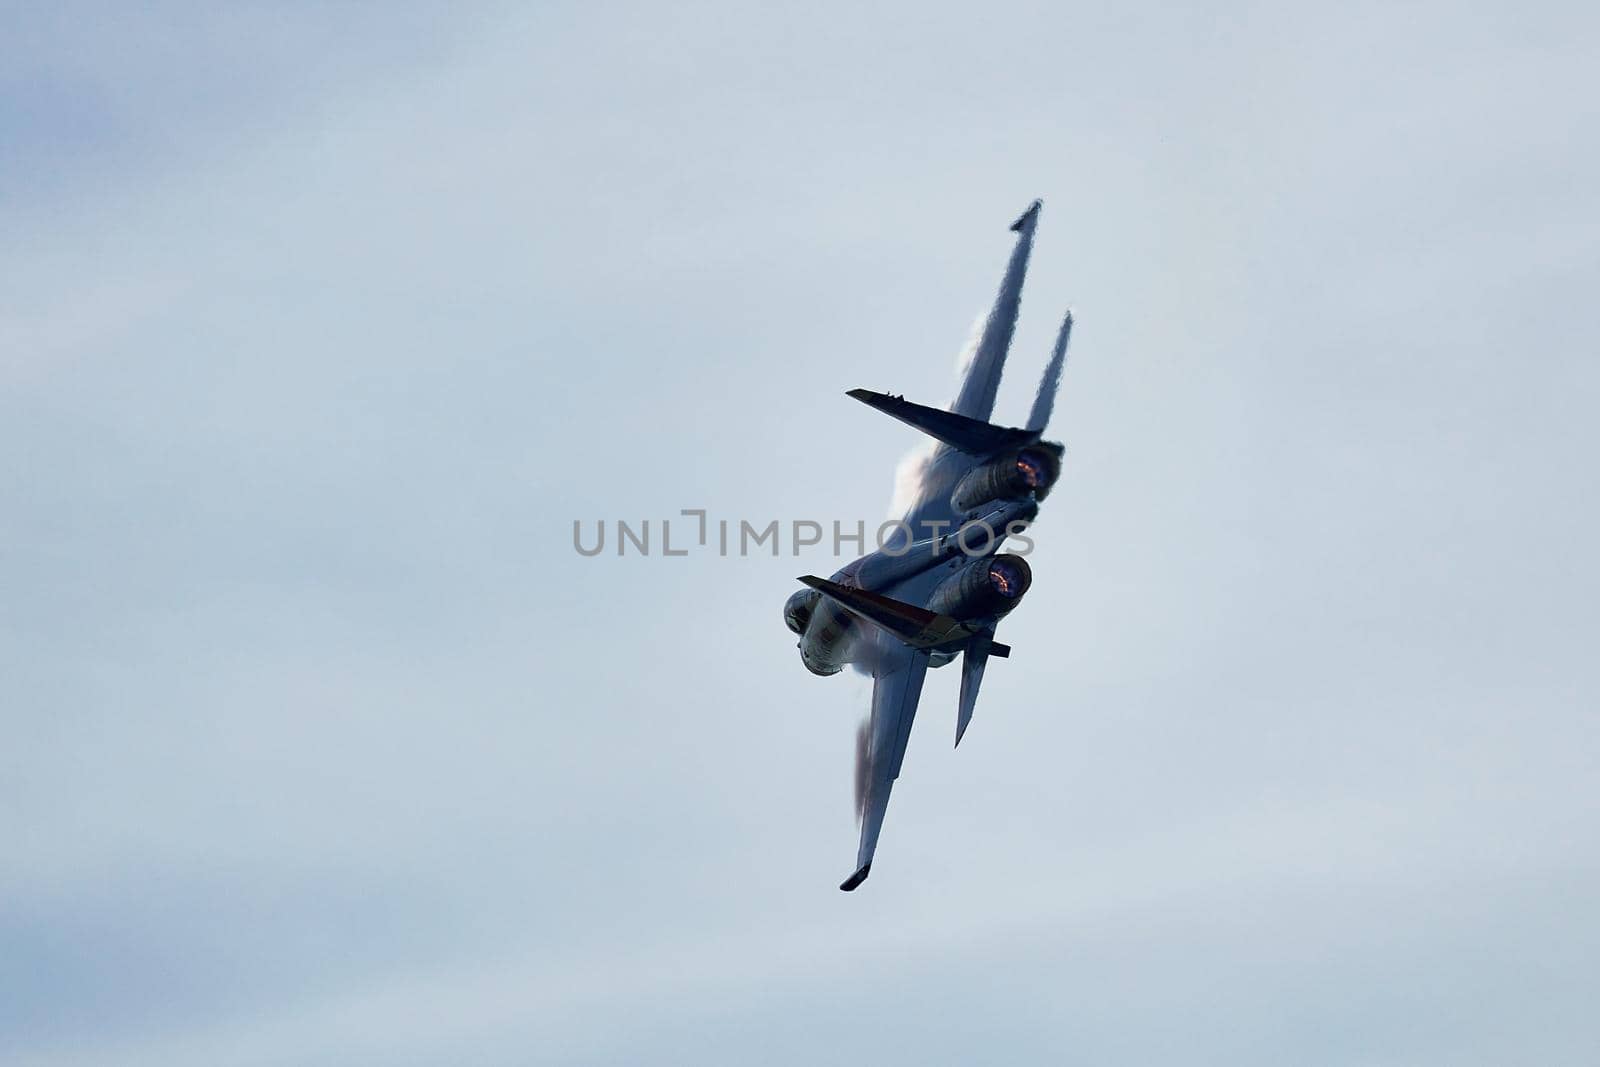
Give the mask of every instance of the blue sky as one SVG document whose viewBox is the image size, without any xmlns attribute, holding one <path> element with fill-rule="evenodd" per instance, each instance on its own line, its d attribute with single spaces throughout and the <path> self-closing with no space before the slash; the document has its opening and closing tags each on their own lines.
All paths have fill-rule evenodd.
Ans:
<svg viewBox="0 0 1600 1067">
<path fill-rule="evenodd" d="M 1566 6 L 810 7 L 687 6 L 113 8 L 7 9 L 0 79 L 0 957 L 0 1058 L 12 1064 L 811 1063 L 850 1056 L 890 1063 L 1583 1063 L 1593 1054 L 1600 855 L 1595 474 L 1597 211 L 1594 14 Z M 843 398 L 856 385 L 939 402 L 1010 248 L 1004 226 L 1036 195 L 1047 201 L 999 415 L 1021 420 L 1063 308 L 1078 318 L 1055 428 L 1069 447 L 1065 476 L 1036 531 L 1035 581 L 959 754 L 952 671 L 932 675 L 871 882 L 853 896 L 836 892 L 854 857 L 850 765 L 865 684 L 806 675 L 779 616 L 796 574 L 833 568 L 831 557 L 578 558 L 572 520 L 663 518 L 689 506 L 732 518 L 879 519 L 910 431 Z"/>
</svg>

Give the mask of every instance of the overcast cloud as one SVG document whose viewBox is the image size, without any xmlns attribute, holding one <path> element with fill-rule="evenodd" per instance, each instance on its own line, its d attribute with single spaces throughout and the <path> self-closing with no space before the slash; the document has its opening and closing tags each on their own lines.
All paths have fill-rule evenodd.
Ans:
<svg viewBox="0 0 1600 1067">
<path fill-rule="evenodd" d="M 865 1063 L 1582 1064 L 1600 1047 L 1600 660 L 1596 286 L 1600 286 L 1599 15 L 1584 5 L 1195 6 L 540 5 L 526 8 L 8 5 L 0 44 L 0 1059 L 11 1065 Z M 841 895 L 855 852 L 850 762 L 866 684 L 807 675 L 779 615 L 796 575 L 836 567 L 825 545 L 796 557 L 579 558 L 571 521 L 660 519 L 697 506 L 731 519 L 880 519 L 912 432 L 842 396 L 858 385 L 943 403 L 970 323 L 988 306 L 1011 242 L 1004 226 L 1036 195 L 1046 202 L 998 416 L 1021 422 L 1064 308 L 1078 317 L 1054 428 L 1069 446 L 1064 478 L 1035 530 L 1034 578 L 959 754 L 952 751 L 956 672 L 932 674 L 870 883 Z"/>
</svg>

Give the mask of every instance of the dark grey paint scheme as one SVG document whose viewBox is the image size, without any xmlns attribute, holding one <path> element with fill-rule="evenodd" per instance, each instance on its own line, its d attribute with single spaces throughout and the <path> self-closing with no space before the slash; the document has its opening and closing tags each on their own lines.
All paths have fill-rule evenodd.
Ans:
<svg viewBox="0 0 1600 1067">
<path fill-rule="evenodd" d="M 884 549 L 851 562 L 828 580 L 807 576 L 785 607 L 785 621 L 798 636 L 803 664 L 814 673 L 827 675 L 851 664 L 874 677 L 871 713 L 858 744 L 857 804 L 862 823 L 856 870 L 839 888 L 855 890 L 870 871 L 893 783 L 899 774 L 926 671 L 962 656 L 963 670 L 956 734 L 957 745 L 968 727 L 988 658 L 1009 656 L 1011 649 L 993 639 L 997 623 L 1019 602 L 1032 580 L 1025 560 L 1001 552 L 1005 531 L 1017 532 L 1032 521 L 1059 473 L 1062 446 L 1042 440 L 1061 375 L 1072 324 L 1070 312 L 1064 319 L 1025 428 L 995 426 L 990 419 L 1019 308 L 1023 282 L 1042 204 L 1036 200 L 1010 228 L 1018 235 L 998 293 L 955 401 L 946 412 L 860 388 L 849 395 L 932 436 L 938 443 L 924 471 L 918 494 L 904 518 L 908 531 L 892 537 Z M 1003 535 L 990 542 L 979 521 Z"/>
</svg>

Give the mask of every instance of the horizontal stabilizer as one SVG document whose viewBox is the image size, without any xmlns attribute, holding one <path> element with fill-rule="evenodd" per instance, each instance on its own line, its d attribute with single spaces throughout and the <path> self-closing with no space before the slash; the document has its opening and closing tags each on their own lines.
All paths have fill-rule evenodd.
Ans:
<svg viewBox="0 0 1600 1067">
<path fill-rule="evenodd" d="M 799 582 L 822 593 L 847 610 L 868 620 L 911 647 L 925 648 L 945 642 L 960 625 L 955 619 L 877 593 L 847 587 L 813 576 L 801 576 Z"/>
<path fill-rule="evenodd" d="M 1031 444 L 1039 439 L 1040 432 L 999 426 L 990 423 L 904 400 L 904 398 L 862 389 L 850 390 L 848 395 L 909 425 L 963 452 L 977 456 L 989 456 L 1010 448 Z"/>
<path fill-rule="evenodd" d="M 839 887 L 842 891 L 849 892 L 855 890 L 866 880 L 870 872 L 872 864 L 868 862 L 857 870 L 845 881 Z"/>
</svg>

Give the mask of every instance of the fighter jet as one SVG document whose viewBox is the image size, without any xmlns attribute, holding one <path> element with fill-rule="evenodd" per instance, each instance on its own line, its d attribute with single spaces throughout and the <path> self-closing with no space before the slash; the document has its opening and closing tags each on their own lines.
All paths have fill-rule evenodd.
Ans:
<svg viewBox="0 0 1600 1067">
<path fill-rule="evenodd" d="M 968 727 L 988 659 L 1010 657 L 1010 647 L 995 640 L 996 626 L 1018 605 L 1032 583 L 1031 569 L 1022 555 L 1001 551 L 1006 541 L 1027 529 L 1060 474 L 1064 446 L 1042 440 L 1060 381 L 1072 324 L 1070 311 L 1063 320 L 1025 426 L 1018 429 L 989 422 L 1018 313 L 1020 295 L 1042 203 L 1036 200 L 1010 227 L 1017 237 L 996 298 L 953 403 L 946 411 L 908 401 L 901 396 L 855 388 L 848 395 L 928 435 L 935 441 L 910 510 L 875 551 L 846 565 L 828 579 L 808 575 L 783 607 L 786 626 L 797 635 L 802 663 L 814 674 L 831 676 L 851 664 L 874 679 L 870 716 L 857 738 L 856 801 L 861 828 L 856 868 L 839 889 L 854 891 L 870 874 L 891 790 L 898 778 L 927 669 L 963 660 L 955 739 L 958 746 Z"/>
</svg>

